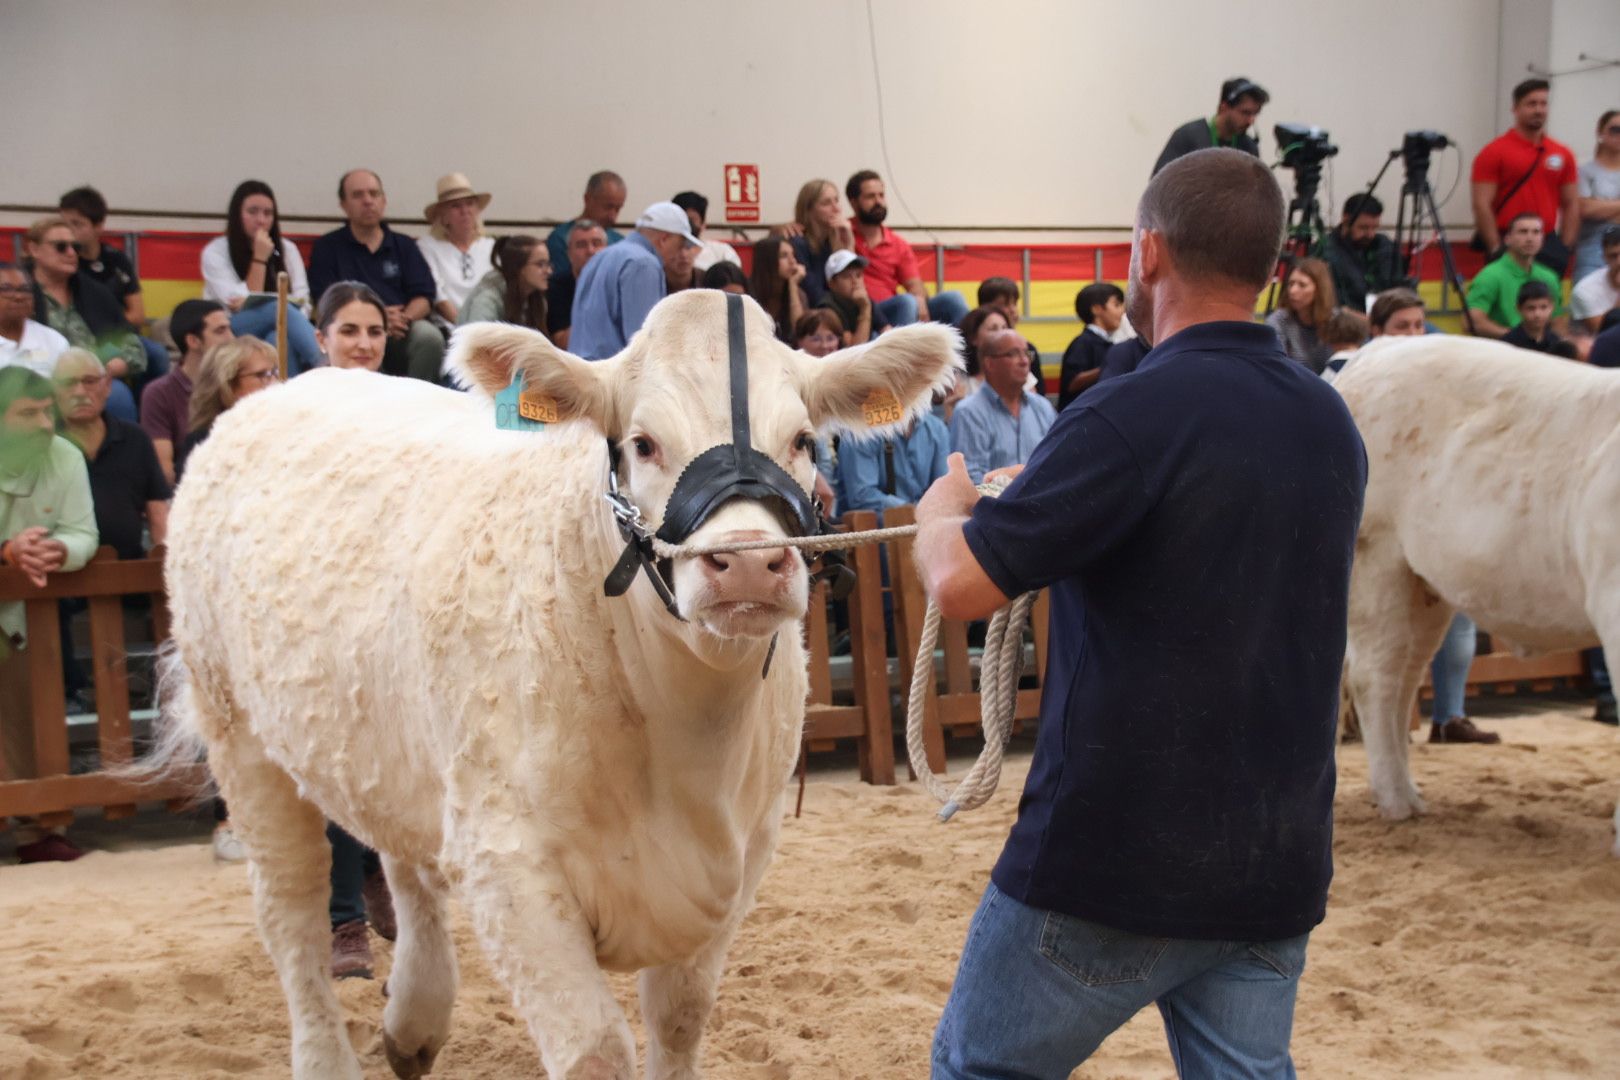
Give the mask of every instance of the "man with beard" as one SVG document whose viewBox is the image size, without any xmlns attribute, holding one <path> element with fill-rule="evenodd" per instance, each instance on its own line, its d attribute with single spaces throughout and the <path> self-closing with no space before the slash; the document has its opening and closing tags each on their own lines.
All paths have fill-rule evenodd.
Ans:
<svg viewBox="0 0 1620 1080">
<path fill-rule="evenodd" d="M 1317 255 L 1329 264 L 1337 298 L 1342 306 L 1361 312 L 1366 311 L 1367 297 L 1399 286 L 1412 287 L 1412 282 L 1400 278 L 1397 254 L 1392 241 L 1379 233 L 1383 208 L 1381 201 L 1367 191 L 1349 197 L 1345 205 L 1339 225 L 1323 239 Z"/>
<path fill-rule="evenodd" d="M 933 1048 L 934 1078 L 1065 1077 L 1138 1010 L 1157 1003 L 1180 1075 L 1293 1076 L 1289 1050 L 1293 1008 L 1310 930 L 1324 918 L 1331 860 L 1338 684 L 1345 643 L 1349 576 L 1366 475 L 1366 455 L 1347 408 L 1331 387 L 1288 357 L 1251 315 L 1284 239 L 1284 197 L 1265 165 L 1241 150 L 1198 150 L 1166 166 L 1150 183 L 1138 207 L 1126 307 L 1133 326 L 1154 344 L 1132 376 L 1103 381 L 1064 411 L 1001 498 L 979 498 L 958 455 L 918 505 L 918 560 L 925 584 L 946 618 L 981 619 L 1018 594 L 1050 586 L 1050 653 L 1036 749 L 1016 820 L 973 921 Z"/>
<path fill-rule="evenodd" d="M 949 290 L 929 298 L 920 273 L 915 253 L 910 243 L 883 224 L 887 216 L 886 188 L 879 174 L 869 169 L 851 175 L 844 191 L 856 215 L 851 219 L 856 254 L 866 259 L 865 284 L 871 300 L 884 321 L 893 327 L 932 320 L 958 325 L 969 310 L 961 293 Z"/>
<path fill-rule="evenodd" d="M 1222 84 L 1215 115 L 1192 119 L 1172 133 L 1153 168 L 1154 176 L 1172 161 L 1200 149 L 1229 147 L 1259 157 L 1258 140 L 1249 133 L 1264 106 L 1269 102 L 1269 93 L 1260 85 L 1245 77 L 1239 76 L 1227 80 Z"/>
<path fill-rule="evenodd" d="M 43 587 L 51 573 L 77 571 L 93 554 L 99 542 L 84 456 L 72 443 L 55 435 L 53 383 L 28 368 L 15 365 L 0 369 L 0 567 L 19 569 L 34 585 Z M 27 779 L 36 774 L 31 713 L 31 685 L 23 603 L 0 604 L 0 779 Z M 49 832 L 26 820 L 19 825 L 17 853 L 21 862 L 70 861 L 83 854 L 59 831 Z"/>
<path fill-rule="evenodd" d="M 1471 171 L 1473 212 L 1476 230 L 1475 247 L 1493 257 L 1500 252 L 1510 222 L 1528 212 L 1540 218 L 1546 240 L 1535 259 L 1562 277 L 1581 224 L 1578 169 L 1571 149 L 1546 135 L 1549 109 L 1549 82 L 1534 77 L 1520 82 L 1512 91 L 1514 126 L 1485 146 L 1475 158 Z"/>
</svg>

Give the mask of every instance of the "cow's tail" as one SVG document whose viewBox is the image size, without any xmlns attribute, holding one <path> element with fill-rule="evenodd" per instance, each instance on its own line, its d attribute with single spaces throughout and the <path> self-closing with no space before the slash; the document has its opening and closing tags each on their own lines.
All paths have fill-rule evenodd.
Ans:
<svg viewBox="0 0 1620 1080">
<path fill-rule="evenodd" d="M 115 776 L 141 783 L 168 783 L 178 780 L 190 781 L 188 796 L 199 801 L 215 796 L 215 787 L 209 772 L 194 768 L 206 759 L 207 745 L 202 733 L 200 692 L 172 638 L 161 646 L 157 659 L 157 715 L 151 727 L 151 745 L 147 753 L 126 765 L 110 770 Z"/>
</svg>

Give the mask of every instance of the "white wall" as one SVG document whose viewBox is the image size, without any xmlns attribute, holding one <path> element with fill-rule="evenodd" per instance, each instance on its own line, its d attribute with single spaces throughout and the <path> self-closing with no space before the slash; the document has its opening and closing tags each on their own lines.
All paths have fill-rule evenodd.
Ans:
<svg viewBox="0 0 1620 1080">
<path fill-rule="evenodd" d="M 1545 70 L 1552 71 L 1550 128 L 1554 137 L 1566 143 L 1581 162 L 1590 159 L 1596 139 L 1596 121 L 1605 110 L 1620 109 L 1620 65 L 1598 66 L 1578 58 L 1582 53 L 1620 60 L 1620 3 L 1615 0 L 1553 0 Z M 1514 82 L 1523 76 L 1515 72 Z"/>
<path fill-rule="evenodd" d="M 1337 202 L 1366 182 L 1409 127 L 1445 130 L 1470 155 L 1499 129 L 1499 4 L 1477 0 L 1365 0 L 1288 4 L 1251 0 L 1102 3 L 1091 0 L 873 0 L 891 168 L 881 158 L 865 0 L 644 0 L 331 3 L 297 0 L 251 5 L 230 0 L 0 0 L 0 65 L 13 92 L 0 117 L 0 203 L 50 203 L 70 185 L 94 181 L 117 207 L 222 211 L 236 181 L 254 175 L 275 186 L 285 215 L 334 213 L 338 173 L 364 163 L 383 174 L 397 217 L 417 216 L 438 174 L 459 168 L 496 195 L 489 217 L 526 220 L 575 213 L 584 176 L 597 167 L 616 167 L 629 181 L 629 212 L 687 186 L 718 196 L 723 162 L 760 163 L 766 220 L 786 218 L 800 181 L 820 174 L 839 182 L 864 165 L 884 171 L 918 218 L 931 225 L 1124 226 L 1164 139 L 1178 123 L 1211 112 L 1221 79 L 1241 72 L 1270 87 L 1274 100 L 1261 119 L 1266 157 L 1273 155 L 1272 123 L 1287 119 L 1324 125 L 1343 148 L 1328 181 Z M 1528 0 L 1556 4 L 1551 52 L 1569 51 L 1588 19 L 1612 29 L 1620 9 L 1612 0 Z M 1436 162 L 1435 189 L 1444 196 L 1457 164 L 1454 157 Z M 1467 220 L 1466 184 L 1444 210 L 1448 222 Z M 1399 165 L 1379 190 L 1393 198 Z M 913 219 L 893 205 L 894 224 Z"/>
</svg>

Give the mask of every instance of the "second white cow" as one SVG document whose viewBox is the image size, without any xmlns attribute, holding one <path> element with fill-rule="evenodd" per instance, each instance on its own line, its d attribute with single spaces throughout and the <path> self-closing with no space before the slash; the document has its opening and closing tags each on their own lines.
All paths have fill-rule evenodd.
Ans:
<svg viewBox="0 0 1620 1080">
<path fill-rule="evenodd" d="M 817 428 L 894 424 L 927 404 L 958 363 L 952 330 L 916 326 L 819 360 L 780 345 L 767 316 L 749 300 L 735 316 L 721 292 L 691 291 L 664 300 L 619 357 L 586 364 L 525 329 L 489 324 L 459 330 L 450 364 L 475 390 L 469 395 L 366 373 L 321 370 L 248 399 L 225 415 L 192 461 L 175 503 L 167 570 L 178 656 L 187 682 L 168 754 L 202 743 L 249 852 L 258 922 L 292 1012 L 294 1076 L 359 1080 L 361 1071 L 329 980 L 327 817 L 383 853 L 400 923 L 383 1025 L 389 1061 L 400 1077 L 425 1074 L 448 1034 L 457 980 L 444 903 L 453 886 L 553 1079 L 632 1077 L 635 1043 L 601 970 L 638 971 L 651 1078 L 693 1077 L 725 953 L 775 848 L 783 792 L 797 753 L 807 684 L 799 627 L 807 599 L 807 567 L 794 548 L 677 560 L 669 572 L 681 618 L 672 615 L 641 573 L 625 597 L 604 596 L 604 579 L 626 548 L 607 501 L 611 443 L 618 451 L 617 483 L 657 526 L 684 469 L 707 449 L 731 446 L 740 408 L 749 442 L 803 489 L 811 483 Z M 784 537 L 782 507 L 743 497 L 726 502 L 690 537 L 694 543 Z M 562 420 L 540 432 L 498 430 L 492 401 L 517 370 L 524 374 L 532 415 Z M 746 347 L 746 392 L 735 406 L 727 322 Z"/>
<path fill-rule="evenodd" d="M 1620 657 L 1620 533 L 1614 526 L 1620 486 L 1620 374 L 1477 339 L 1434 335 L 1375 341 L 1350 361 L 1335 384 L 1350 408 L 1368 450 L 1369 478 L 1351 582 L 1347 672 L 1368 755 L 1372 791 L 1383 815 L 1400 820 L 1426 808 L 1409 771 L 1408 723 L 1422 675 L 1457 609 L 1530 652 L 1603 644 Z"/>
</svg>

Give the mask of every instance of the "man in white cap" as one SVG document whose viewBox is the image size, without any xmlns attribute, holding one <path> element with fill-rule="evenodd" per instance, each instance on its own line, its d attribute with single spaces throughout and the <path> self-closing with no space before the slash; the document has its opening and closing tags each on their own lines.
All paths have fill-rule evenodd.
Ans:
<svg viewBox="0 0 1620 1080">
<path fill-rule="evenodd" d="M 604 359 L 621 352 L 656 303 L 666 295 L 666 275 L 675 267 L 684 247 L 702 247 L 684 210 L 671 201 L 651 204 L 636 221 L 636 229 L 625 241 L 602 250 L 586 263 L 578 283 L 573 301 L 570 351 L 585 359 Z"/>
</svg>

